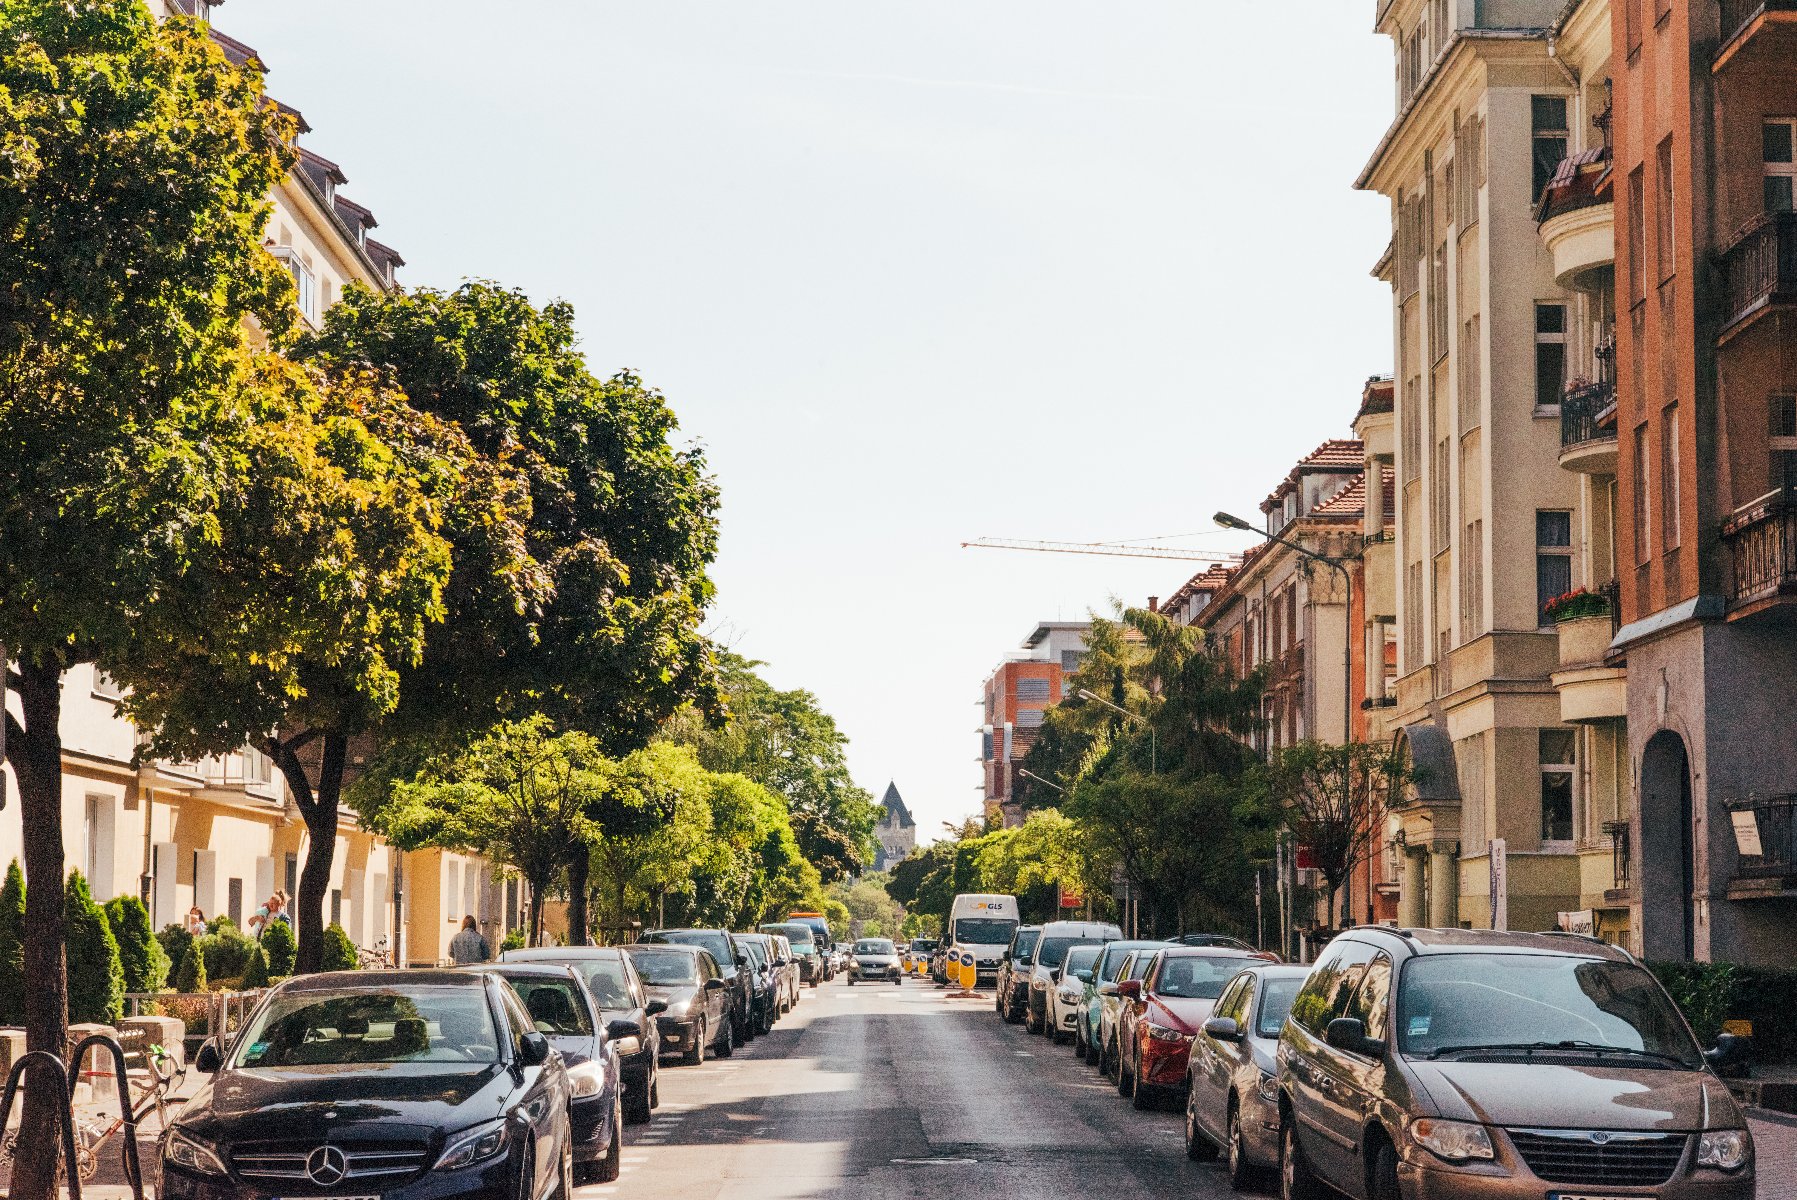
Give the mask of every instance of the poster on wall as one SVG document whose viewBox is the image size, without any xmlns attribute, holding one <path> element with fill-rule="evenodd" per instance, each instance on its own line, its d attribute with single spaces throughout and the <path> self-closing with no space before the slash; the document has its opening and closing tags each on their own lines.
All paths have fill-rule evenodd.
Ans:
<svg viewBox="0 0 1797 1200">
<path fill-rule="evenodd" d="M 1587 936 L 1596 936 L 1595 911 L 1590 909 L 1569 912 L 1558 912 L 1558 928 L 1565 932 Z"/>
</svg>

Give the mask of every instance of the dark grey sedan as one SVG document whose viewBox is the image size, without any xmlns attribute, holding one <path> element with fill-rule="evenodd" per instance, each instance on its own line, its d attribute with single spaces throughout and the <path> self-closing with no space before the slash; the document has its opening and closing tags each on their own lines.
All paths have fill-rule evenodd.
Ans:
<svg viewBox="0 0 1797 1200">
<path fill-rule="evenodd" d="M 1185 1131 L 1187 1155 L 1204 1162 L 1226 1154 L 1231 1184 L 1241 1191 L 1253 1186 L 1261 1172 L 1278 1167 L 1280 1121 L 1276 1055 L 1280 1033 L 1296 995 L 1310 972 L 1308 967 L 1270 964 L 1245 968 L 1225 985 L 1210 1016 L 1194 1039 L 1189 1057 Z"/>
</svg>

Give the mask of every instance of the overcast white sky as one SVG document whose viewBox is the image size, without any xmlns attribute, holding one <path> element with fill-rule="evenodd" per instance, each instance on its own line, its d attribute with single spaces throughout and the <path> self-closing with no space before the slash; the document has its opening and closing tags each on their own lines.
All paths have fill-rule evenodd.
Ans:
<svg viewBox="0 0 1797 1200">
<path fill-rule="evenodd" d="M 305 144 L 345 168 L 348 196 L 376 211 L 379 237 L 408 258 L 404 282 L 444 286 L 483 276 L 576 304 L 588 356 L 602 374 L 629 366 L 663 389 L 720 479 L 724 501 L 715 631 L 784 686 L 813 689 L 849 734 L 856 777 L 876 794 L 895 778 L 926 834 L 977 810 L 980 683 L 1041 619 L 1078 619 L 1090 608 L 1172 592 L 1190 573 L 1182 563 L 960 550 L 959 542 L 983 535 L 1090 540 L 1207 532 L 1218 507 L 1248 515 L 1299 455 L 1347 430 L 1365 377 L 1390 369 L 1389 293 L 1368 276 L 1389 235 L 1385 206 L 1350 186 L 1391 115 L 1390 44 L 1371 33 L 1372 0 L 1138 0 L 1075 4 L 1040 0 L 691 0 L 229 0 L 216 24 L 263 53 L 272 95 L 303 110 L 314 129 Z M 1173 544 L 1211 549 L 1242 545 L 1209 532 Z"/>
</svg>

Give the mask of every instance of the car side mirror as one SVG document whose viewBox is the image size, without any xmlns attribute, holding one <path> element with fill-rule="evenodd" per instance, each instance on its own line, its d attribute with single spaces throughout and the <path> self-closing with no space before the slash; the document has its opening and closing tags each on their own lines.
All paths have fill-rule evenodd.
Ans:
<svg viewBox="0 0 1797 1200">
<path fill-rule="evenodd" d="M 519 1048 L 519 1062 L 525 1066 L 540 1066 L 548 1059 L 551 1049 L 551 1045 L 547 1037 L 540 1032 L 530 1031 L 523 1035 Z"/>
<path fill-rule="evenodd" d="M 1143 994 L 1142 981 L 1132 979 L 1118 982 L 1115 986 L 1116 994 L 1127 1000 L 1139 1000 Z"/>
<path fill-rule="evenodd" d="M 1238 1043 L 1242 1040 L 1242 1034 L 1235 1019 L 1227 1017 L 1215 1017 L 1206 1021 L 1202 1031 L 1208 1036 L 1218 1041 Z"/>
<path fill-rule="evenodd" d="M 740 968 L 745 968 L 750 965 L 750 961 L 747 955 L 738 955 L 735 960 L 736 965 Z"/>
<path fill-rule="evenodd" d="M 196 1054 L 193 1065 L 196 1071 L 205 1074 L 211 1074 L 217 1072 L 222 1065 L 222 1056 L 215 1042 L 208 1039 L 200 1048 Z"/>
<path fill-rule="evenodd" d="M 1743 1075 L 1748 1065 L 1749 1040 L 1730 1033 L 1721 1033 L 1717 1037 L 1713 1046 L 1704 1052 L 1704 1059 L 1719 1076 Z"/>
<path fill-rule="evenodd" d="M 708 991 L 713 991 L 722 990 L 728 986 L 724 979 L 715 977 L 706 980 L 703 986 Z"/>
<path fill-rule="evenodd" d="M 644 1010 L 646 1016 L 653 1017 L 665 1013 L 668 1009 L 668 1003 L 662 999 L 652 999 L 647 1002 Z"/>
<path fill-rule="evenodd" d="M 607 1037 L 612 1040 L 619 1041 L 628 1038 L 641 1038 L 643 1031 L 641 1025 L 636 1021 L 626 1018 L 618 1018 L 609 1022 L 606 1028 Z"/>
<path fill-rule="evenodd" d="M 1102 982 L 1097 987 L 1097 993 L 1102 996 L 1116 995 L 1118 990 L 1116 983 L 1112 982 Z"/>
<path fill-rule="evenodd" d="M 1088 970 L 1075 970 L 1074 977 L 1083 982 L 1090 982 L 1092 978 L 1092 972 Z"/>
<path fill-rule="evenodd" d="M 1333 1048 L 1369 1057 L 1382 1057 L 1385 1050 L 1384 1040 L 1371 1038 L 1366 1035 L 1364 1022 L 1357 1018 L 1344 1017 L 1331 1020 L 1326 1028 L 1324 1041 Z"/>
</svg>

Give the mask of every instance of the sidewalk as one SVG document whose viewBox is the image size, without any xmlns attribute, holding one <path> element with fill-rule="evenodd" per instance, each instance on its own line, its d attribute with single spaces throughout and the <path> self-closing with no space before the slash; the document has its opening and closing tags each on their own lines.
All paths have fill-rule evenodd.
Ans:
<svg viewBox="0 0 1797 1200">
<path fill-rule="evenodd" d="M 1754 1142 L 1758 1176 L 1757 1200 L 1797 1200 L 1797 1116 L 1758 1109 L 1748 1109 L 1749 1123 Z"/>
</svg>

